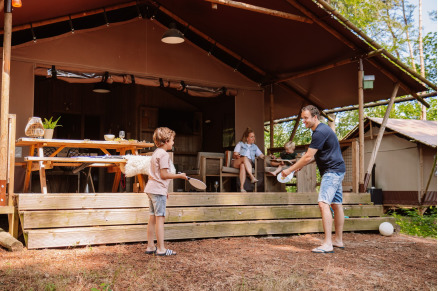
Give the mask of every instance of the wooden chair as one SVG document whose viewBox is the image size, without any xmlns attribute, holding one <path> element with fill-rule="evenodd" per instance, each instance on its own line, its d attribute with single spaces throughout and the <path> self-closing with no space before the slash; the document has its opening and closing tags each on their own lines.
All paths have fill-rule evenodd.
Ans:
<svg viewBox="0 0 438 291">
<path fill-rule="evenodd" d="M 269 165 L 270 159 L 266 158 L 264 160 L 264 171 L 263 175 L 264 179 L 264 192 L 285 192 L 286 190 L 286 185 L 277 181 L 277 177 L 273 176 L 267 173 L 275 171 L 278 167 L 271 166 Z"/>
<path fill-rule="evenodd" d="M 220 173 L 220 192 L 224 192 L 224 183 L 230 179 L 228 178 L 233 178 L 237 177 L 238 179 L 240 170 L 235 168 L 231 166 L 231 162 L 233 153 L 233 151 L 226 151 L 225 154 L 224 164 L 221 164 L 222 166 Z M 257 158 L 256 160 L 255 167 L 251 170 L 253 170 L 253 174 L 257 173 Z M 254 188 L 254 192 L 257 192 L 257 185 L 255 185 Z M 225 181 L 223 180 L 226 179 Z"/>
<path fill-rule="evenodd" d="M 224 155 L 223 153 L 207 152 L 198 152 L 197 159 L 197 168 L 193 170 L 186 171 L 186 174 L 191 177 L 198 179 L 206 183 L 207 181 L 207 177 L 220 177 L 221 166 L 223 163 Z M 189 189 L 189 185 L 187 182 L 185 185 L 185 190 L 188 191 Z"/>
</svg>

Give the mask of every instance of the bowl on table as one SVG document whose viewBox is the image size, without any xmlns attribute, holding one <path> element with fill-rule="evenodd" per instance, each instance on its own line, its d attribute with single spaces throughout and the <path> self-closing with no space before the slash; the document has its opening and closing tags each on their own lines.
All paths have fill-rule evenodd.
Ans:
<svg viewBox="0 0 438 291">
<path fill-rule="evenodd" d="M 104 137 L 105 141 L 113 141 L 115 139 L 115 135 L 113 134 L 105 134 Z"/>
</svg>

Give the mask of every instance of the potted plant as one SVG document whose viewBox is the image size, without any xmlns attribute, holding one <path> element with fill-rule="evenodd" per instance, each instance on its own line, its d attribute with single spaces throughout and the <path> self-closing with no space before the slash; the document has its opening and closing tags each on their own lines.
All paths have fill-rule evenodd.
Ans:
<svg viewBox="0 0 438 291">
<path fill-rule="evenodd" d="M 45 130 L 44 135 L 44 139 L 52 139 L 53 137 L 53 132 L 55 128 L 62 125 L 57 124 L 59 120 L 62 117 L 57 117 L 59 118 L 53 121 L 51 120 L 53 120 L 53 116 L 48 120 L 45 118 L 44 117 L 43 126 Z"/>
</svg>

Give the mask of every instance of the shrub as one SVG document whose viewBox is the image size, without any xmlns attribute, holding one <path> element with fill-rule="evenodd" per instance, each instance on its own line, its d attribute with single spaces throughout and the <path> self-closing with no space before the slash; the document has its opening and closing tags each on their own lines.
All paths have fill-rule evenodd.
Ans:
<svg viewBox="0 0 438 291">
<path fill-rule="evenodd" d="M 401 209 L 392 213 L 392 216 L 396 219 L 396 223 L 400 226 L 401 233 L 423 237 L 430 237 L 437 238 L 437 210 L 436 206 L 430 206 L 424 215 L 419 214 L 418 209 Z"/>
</svg>

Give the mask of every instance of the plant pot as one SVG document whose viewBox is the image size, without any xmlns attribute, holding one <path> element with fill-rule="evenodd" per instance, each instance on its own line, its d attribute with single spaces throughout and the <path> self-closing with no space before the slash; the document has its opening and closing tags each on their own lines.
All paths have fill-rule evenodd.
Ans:
<svg viewBox="0 0 438 291">
<path fill-rule="evenodd" d="M 44 134 L 44 139 L 52 139 L 53 137 L 53 135 L 54 129 L 45 129 Z"/>
</svg>

